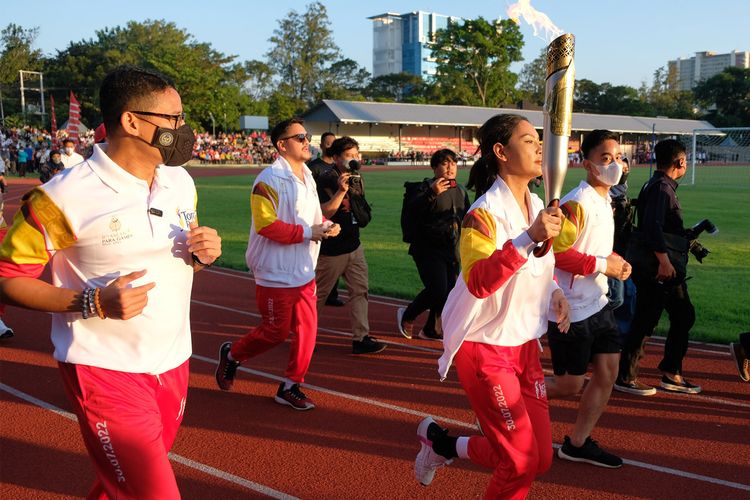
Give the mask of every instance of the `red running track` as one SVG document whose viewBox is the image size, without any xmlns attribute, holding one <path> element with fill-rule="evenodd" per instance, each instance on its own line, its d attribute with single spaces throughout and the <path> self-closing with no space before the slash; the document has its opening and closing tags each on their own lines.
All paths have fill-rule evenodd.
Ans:
<svg viewBox="0 0 750 500">
<path fill-rule="evenodd" d="M 472 414 L 453 371 L 445 383 L 438 381 L 436 366 L 440 345 L 430 341 L 405 339 L 395 332 L 395 310 L 403 301 L 371 296 L 370 315 L 372 334 L 389 343 L 388 349 L 378 355 L 352 356 L 346 308 L 325 308 L 321 318 L 318 342 L 305 390 L 319 406 L 311 412 L 296 412 L 271 400 L 286 362 L 287 348 L 283 345 L 242 366 L 232 393 L 218 391 L 213 376 L 219 343 L 242 336 L 248 327 L 258 323 L 252 279 L 245 273 L 214 268 L 198 274 L 192 295 L 193 354 L 187 412 L 172 453 L 174 469 L 184 498 L 314 498 L 321 499 L 398 498 L 479 498 L 489 479 L 489 473 L 463 460 L 441 470 L 430 487 L 422 487 L 413 478 L 413 461 L 418 448 L 415 425 L 428 414 L 458 433 L 475 433 Z M 603 446 L 626 459 L 625 467 L 613 471 L 555 459 L 551 470 L 534 484 L 530 497 L 556 499 L 606 498 L 715 499 L 750 498 L 750 385 L 741 382 L 725 346 L 692 344 L 686 362 L 687 373 L 704 387 L 703 394 L 690 396 L 663 393 L 645 399 L 615 392 L 593 435 Z M 49 337 L 50 315 L 9 307 L 5 318 L 17 335 L 0 343 L 0 498 L 71 498 L 85 496 L 94 477 L 59 380 Z M 577 397 L 551 402 L 554 443 L 560 443 L 576 417 Z M 648 349 L 643 371 L 646 383 L 658 384 L 656 365 L 662 342 L 656 338 Z M 6 197 L 6 214 L 14 211 L 13 203 L 32 183 L 15 181 Z M 542 362 L 550 369 L 548 352 Z"/>
</svg>

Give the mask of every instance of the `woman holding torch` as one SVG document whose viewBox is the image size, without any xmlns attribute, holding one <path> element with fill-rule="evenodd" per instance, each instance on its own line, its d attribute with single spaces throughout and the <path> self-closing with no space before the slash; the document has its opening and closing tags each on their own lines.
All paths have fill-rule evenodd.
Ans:
<svg viewBox="0 0 750 500">
<path fill-rule="evenodd" d="M 422 447 L 415 461 L 416 478 L 425 486 L 433 480 L 436 469 L 460 457 L 494 470 L 485 498 L 525 498 L 535 477 L 549 469 L 552 458 L 551 430 L 544 378 L 539 358 L 540 346 L 538 339 L 546 331 L 548 317 L 557 323 L 561 331 L 567 331 L 570 323 L 568 303 L 553 280 L 554 256 L 550 252 L 536 257 L 533 251 L 536 245 L 558 235 L 561 227 L 562 214 L 559 208 L 545 208 L 541 199 L 528 191 L 528 182 L 542 173 L 542 149 L 537 131 L 525 118 L 515 115 L 498 115 L 489 119 L 478 131 L 482 158 L 474 165 L 471 177 L 479 188 L 487 190 L 472 206 L 463 221 L 460 239 L 461 275 L 449 296 L 443 313 L 444 353 L 439 361 L 439 374 L 444 380 L 451 365 L 455 364 L 460 382 L 478 419 L 483 435 L 453 438 L 429 416 L 417 428 Z"/>
</svg>

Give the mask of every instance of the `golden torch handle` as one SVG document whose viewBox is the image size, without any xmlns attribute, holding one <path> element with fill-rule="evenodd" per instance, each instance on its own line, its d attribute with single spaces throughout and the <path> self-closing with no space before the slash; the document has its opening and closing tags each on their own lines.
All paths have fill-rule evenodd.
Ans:
<svg viewBox="0 0 750 500">
<path fill-rule="evenodd" d="M 542 257 L 548 253 L 552 246 L 554 238 L 550 238 L 538 244 L 533 251 L 533 255 L 538 258 Z M 559 199 L 553 199 L 549 204 L 548 208 L 552 207 L 556 208 L 559 207 Z"/>
</svg>

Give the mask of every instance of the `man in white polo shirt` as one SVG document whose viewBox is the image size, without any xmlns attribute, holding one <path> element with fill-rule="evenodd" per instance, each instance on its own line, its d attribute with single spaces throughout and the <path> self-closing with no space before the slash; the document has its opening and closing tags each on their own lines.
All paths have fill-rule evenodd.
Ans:
<svg viewBox="0 0 750 500">
<path fill-rule="evenodd" d="M 561 199 L 561 207 L 565 216 L 560 234 L 554 241 L 555 265 L 555 278 L 570 304 L 571 326 L 567 333 L 561 333 L 554 322 L 549 323 L 548 338 L 555 377 L 546 379 L 547 393 L 549 399 L 575 395 L 581 390 L 589 363 L 593 365 L 592 376 L 581 397 L 577 419 L 570 436 L 565 436 L 563 446 L 557 451 L 560 458 L 610 468 L 622 466 L 622 459 L 601 449 L 590 436 L 609 399 L 618 371 L 620 352 L 619 331 L 611 308 L 607 307 L 608 277 L 623 280 L 629 277 L 632 268 L 622 257 L 613 252 L 614 222 L 609 189 L 620 181 L 622 173 L 620 146 L 617 135 L 607 130 L 594 130 L 585 137 L 582 144 L 586 180 Z"/>
<path fill-rule="evenodd" d="M 84 157 L 75 151 L 75 142 L 71 139 L 68 138 L 63 141 L 63 149 L 61 153 L 61 160 L 65 169 L 69 168 L 83 161 Z"/>
<path fill-rule="evenodd" d="M 100 89 L 100 103 L 108 134 L 109 145 L 95 145 L 91 159 L 65 170 L 43 185 L 27 193 L 0 250 L 0 300 L 9 304 L 52 313 L 52 340 L 66 392 L 79 422 L 86 448 L 95 468 L 96 480 L 89 498 L 176 498 L 180 496 L 167 454 L 181 422 L 185 408 L 191 340 L 189 314 L 193 273 L 214 262 L 221 252 L 220 238 L 212 228 L 198 226 L 196 218 L 196 192 L 192 179 L 181 166 L 191 157 L 193 132 L 185 123 L 181 98 L 170 80 L 156 73 L 125 65 L 107 74 Z M 50 263 L 53 285 L 38 279 L 46 264 Z"/>
</svg>

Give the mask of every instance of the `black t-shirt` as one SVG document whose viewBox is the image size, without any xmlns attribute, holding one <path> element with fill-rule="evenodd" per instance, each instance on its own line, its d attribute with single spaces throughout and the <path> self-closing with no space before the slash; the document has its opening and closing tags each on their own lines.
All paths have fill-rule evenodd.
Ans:
<svg viewBox="0 0 750 500">
<path fill-rule="evenodd" d="M 320 157 L 308 163 L 308 167 L 311 171 L 314 180 L 317 182 L 321 174 L 330 170 L 333 168 L 333 163 L 327 163 Z"/>
<path fill-rule="evenodd" d="M 470 205 L 468 194 L 462 186 L 451 188 L 436 196 L 429 186 L 435 179 L 425 179 L 426 189 L 419 193 L 413 203 L 411 209 L 419 221 L 415 238 L 409 249 L 410 255 L 423 254 L 437 254 L 450 260 L 458 260 L 458 247 L 461 223 Z"/>
<path fill-rule="evenodd" d="M 349 194 L 358 190 L 354 187 L 350 187 L 339 208 L 330 219 L 341 226 L 341 230 L 338 236 L 322 240 L 320 254 L 328 256 L 336 256 L 352 252 L 360 246 L 360 229 L 354 216 L 349 207 Z M 335 167 L 321 174 L 317 181 L 317 189 L 321 205 L 327 203 L 338 190 L 338 181 L 339 173 Z M 357 193 L 364 196 L 364 189 Z"/>
</svg>

